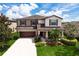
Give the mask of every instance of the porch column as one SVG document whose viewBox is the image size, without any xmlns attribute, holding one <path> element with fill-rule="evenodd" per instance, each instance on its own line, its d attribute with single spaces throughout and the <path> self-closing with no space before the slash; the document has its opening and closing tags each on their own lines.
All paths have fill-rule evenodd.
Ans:
<svg viewBox="0 0 79 59">
<path fill-rule="evenodd" d="M 62 39 L 64 36 L 64 34 L 62 30 Z"/>
<path fill-rule="evenodd" d="M 48 31 L 46 31 L 46 38 L 48 38 Z"/>
<path fill-rule="evenodd" d="M 38 31 L 38 37 L 40 35 L 40 31 Z"/>
</svg>

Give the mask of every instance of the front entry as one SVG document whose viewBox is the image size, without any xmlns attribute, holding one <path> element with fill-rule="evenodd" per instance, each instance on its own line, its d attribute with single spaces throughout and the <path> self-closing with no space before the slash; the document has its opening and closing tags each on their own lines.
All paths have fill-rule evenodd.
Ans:
<svg viewBox="0 0 79 59">
<path fill-rule="evenodd" d="M 40 36 L 43 37 L 45 37 L 45 32 L 40 32 Z"/>
<path fill-rule="evenodd" d="M 43 32 L 40 32 L 40 36 L 42 37 L 43 36 Z"/>
</svg>

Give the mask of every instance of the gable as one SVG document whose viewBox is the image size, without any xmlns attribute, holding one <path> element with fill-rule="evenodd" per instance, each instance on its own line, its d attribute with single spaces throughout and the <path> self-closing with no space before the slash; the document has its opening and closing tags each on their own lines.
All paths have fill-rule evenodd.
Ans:
<svg viewBox="0 0 79 59">
<path fill-rule="evenodd" d="M 55 15 L 50 16 L 45 18 L 51 18 L 62 19 L 60 20 L 64 19 L 60 17 Z"/>
</svg>

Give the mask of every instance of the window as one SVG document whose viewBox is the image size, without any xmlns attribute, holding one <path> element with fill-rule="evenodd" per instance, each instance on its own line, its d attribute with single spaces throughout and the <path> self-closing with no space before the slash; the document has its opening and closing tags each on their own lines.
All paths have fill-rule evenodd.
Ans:
<svg viewBox="0 0 79 59">
<path fill-rule="evenodd" d="M 20 20 L 20 25 L 22 26 L 26 26 L 26 21 L 24 20 Z"/>
<path fill-rule="evenodd" d="M 49 25 L 58 25 L 58 20 L 56 19 L 57 20 L 51 19 L 49 21 Z"/>
<path fill-rule="evenodd" d="M 32 25 L 36 25 L 38 23 L 37 20 L 32 20 L 31 23 Z"/>
</svg>

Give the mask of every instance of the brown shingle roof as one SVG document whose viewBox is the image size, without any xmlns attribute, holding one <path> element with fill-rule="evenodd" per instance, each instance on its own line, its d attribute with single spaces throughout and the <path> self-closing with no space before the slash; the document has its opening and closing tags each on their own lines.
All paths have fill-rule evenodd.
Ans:
<svg viewBox="0 0 79 59">
<path fill-rule="evenodd" d="M 43 19 L 47 16 L 36 15 L 32 15 L 34 16 L 29 16 L 24 19 Z"/>
<path fill-rule="evenodd" d="M 19 20 L 24 19 L 28 19 L 26 20 L 31 19 L 39 19 L 37 20 L 41 19 L 45 19 L 53 16 L 57 17 L 61 19 L 64 19 L 60 17 L 55 15 L 50 16 L 46 16 L 36 15 L 32 15 L 34 16 L 30 16 L 22 18 L 18 18 Z"/>
</svg>

